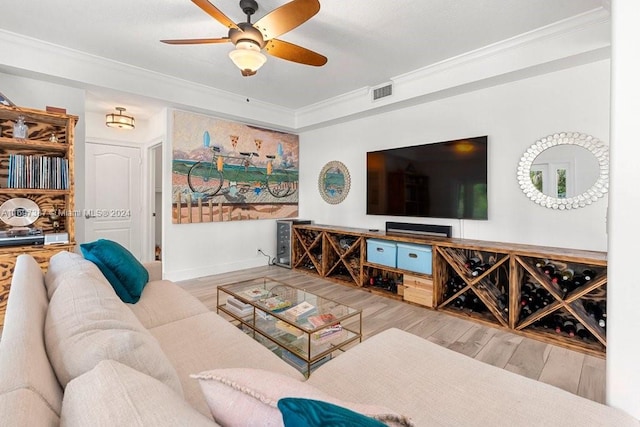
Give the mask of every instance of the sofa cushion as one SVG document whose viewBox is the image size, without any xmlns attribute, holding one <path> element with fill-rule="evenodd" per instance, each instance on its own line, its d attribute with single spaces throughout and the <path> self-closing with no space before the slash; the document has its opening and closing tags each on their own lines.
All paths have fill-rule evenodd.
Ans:
<svg viewBox="0 0 640 427">
<path fill-rule="evenodd" d="M 403 426 L 413 425 L 407 419 L 384 407 L 347 402 L 329 395 L 306 383 L 293 378 L 269 371 L 257 369 L 216 369 L 191 376 L 198 379 L 214 419 L 223 426 L 249 425 L 278 426 L 284 426 L 282 415 L 277 405 L 279 400 L 286 397 L 296 397 L 326 402 L 385 421 L 388 425 Z"/>
<path fill-rule="evenodd" d="M 578 396 L 560 389 L 484 363 L 448 349 L 409 333 L 394 328 L 386 330 L 368 339 L 315 370 L 307 382 L 324 391 L 353 401 L 384 404 L 411 417 L 417 425 L 496 426 L 591 426 L 596 425 L 639 426 L 640 422 L 621 411 Z"/>
<path fill-rule="evenodd" d="M 20 388 L 0 395 L 0 425 L 7 426 L 35 426 L 50 427 L 58 426 L 60 422 L 59 417 L 37 392 L 29 389 Z"/>
<path fill-rule="evenodd" d="M 80 247 L 85 258 L 96 264 L 101 271 L 113 287 L 116 293 L 124 302 L 131 303 L 136 303 L 139 299 L 143 289 L 149 278 L 148 270 L 125 248 L 116 242 L 105 239 L 100 239 L 93 242 L 81 244 Z"/>
<path fill-rule="evenodd" d="M 8 299 L 0 345 L 0 394 L 15 391 L 20 389 L 29 390 L 28 399 L 41 399 L 41 403 L 57 416 L 61 412 L 62 390 L 47 356 L 43 332 L 47 313 L 48 301 L 41 268 L 32 256 L 23 254 L 17 258 L 14 270 L 11 289 Z M 23 394 L 17 393 L 8 401 L 4 401 L 3 408 L 11 402 L 19 403 L 15 396 Z M 25 402 L 24 406 L 19 405 L 15 408 L 41 406 Z M 15 412 L 0 410 L 0 414 Z"/>
<path fill-rule="evenodd" d="M 90 371 L 72 380 L 66 387 L 62 409 L 61 426 L 152 426 L 156 427 L 167 426 L 215 426 L 214 422 L 194 409 L 173 390 L 155 379 L 112 360 L 104 360 Z"/>
<path fill-rule="evenodd" d="M 140 299 L 136 304 L 126 304 L 140 321 L 145 328 L 152 328 L 199 314 L 209 312 L 209 310 L 202 302 L 192 295 L 172 282 L 161 280 L 149 282 L 144 288 Z"/>
<path fill-rule="evenodd" d="M 211 416 L 207 403 L 197 381 L 190 378 L 190 374 L 196 373 L 215 368 L 240 368 L 251 367 L 265 369 L 301 380 L 305 377 L 299 372 L 259 343 L 248 336 L 235 326 L 215 313 L 208 312 L 150 329 L 151 334 L 156 337 L 165 354 L 177 371 L 184 391 L 185 399 L 202 413 Z"/>
<path fill-rule="evenodd" d="M 50 302 L 45 327 L 45 338 L 48 355 L 59 381 L 65 387 L 70 380 L 91 370 L 102 360 L 113 359 L 158 379 L 182 394 L 180 382 L 174 369 L 151 334 L 142 326 L 135 316 L 119 298 L 108 284 L 89 275 L 60 283 Z"/>
<path fill-rule="evenodd" d="M 89 275 L 105 281 L 107 280 L 96 265 L 79 254 L 66 251 L 61 251 L 50 258 L 48 267 L 44 278 L 49 299 L 51 299 L 60 283 L 66 280 L 73 280 L 75 277 Z"/>
</svg>

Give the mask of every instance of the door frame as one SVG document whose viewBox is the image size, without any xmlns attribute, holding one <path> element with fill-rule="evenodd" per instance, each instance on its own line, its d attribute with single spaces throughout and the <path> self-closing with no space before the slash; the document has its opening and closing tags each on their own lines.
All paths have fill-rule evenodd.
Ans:
<svg viewBox="0 0 640 427">
<path fill-rule="evenodd" d="M 142 252 L 144 261 L 151 261 L 155 260 L 155 218 L 153 215 L 155 208 L 155 191 L 157 184 L 155 178 L 155 159 L 154 152 L 158 149 L 162 157 L 161 167 L 164 167 L 164 143 L 163 138 L 158 138 L 145 145 L 143 152 L 143 191 L 146 196 L 144 197 L 145 203 L 143 203 L 143 219 L 142 223 L 143 233 L 143 244 Z M 164 191 L 163 181 L 159 186 Z M 162 229 L 162 239 L 164 242 L 164 232 Z M 164 182 L 164 170 L 161 175 Z"/>
</svg>

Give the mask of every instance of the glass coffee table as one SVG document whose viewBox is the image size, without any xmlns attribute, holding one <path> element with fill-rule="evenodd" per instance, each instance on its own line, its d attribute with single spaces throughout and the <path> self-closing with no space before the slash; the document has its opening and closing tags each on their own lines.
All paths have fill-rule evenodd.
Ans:
<svg viewBox="0 0 640 427">
<path fill-rule="evenodd" d="M 237 283 L 219 286 L 217 290 L 217 313 L 222 312 L 229 316 L 231 321 L 307 376 L 316 368 L 331 358 L 333 353 L 338 350 L 344 350 L 348 344 L 362 340 L 362 311 L 316 295 L 267 277 L 262 277 Z"/>
</svg>

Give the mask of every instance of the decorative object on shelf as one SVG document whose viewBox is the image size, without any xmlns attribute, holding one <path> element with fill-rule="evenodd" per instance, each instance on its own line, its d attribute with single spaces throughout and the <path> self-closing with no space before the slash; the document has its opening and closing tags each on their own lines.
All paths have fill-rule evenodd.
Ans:
<svg viewBox="0 0 640 427">
<path fill-rule="evenodd" d="M 58 138 L 55 132 L 52 132 L 48 140 L 48 141 L 52 143 L 56 143 L 59 142 Z"/>
<path fill-rule="evenodd" d="M 28 136 L 28 126 L 26 125 L 24 120 L 25 120 L 24 116 L 20 115 L 21 116 L 18 116 L 13 128 L 13 137 L 16 138 L 26 139 Z"/>
<path fill-rule="evenodd" d="M 330 204 L 337 204 L 342 202 L 347 197 L 350 187 L 350 176 L 347 168 L 341 161 L 329 161 L 322 169 L 319 175 L 318 185 L 320 194 L 325 201 Z"/>
<path fill-rule="evenodd" d="M 106 126 L 129 130 L 135 128 L 135 120 L 133 116 L 123 114 L 124 110 L 125 112 L 127 108 L 119 107 L 114 108 L 119 112 L 117 113 L 111 113 L 106 115 Z"/>
<path fill-rule="evenodd" d="M 59 213 L 59 208 L 57 205 L 53 205 L 53 208 L 49 215 L 49 219 L 52 225 L 52 226 L 54 233 L 56 233 L 60 231 L 60 224 L 61 216 Z"/>
<path fill-rule="evenodd" d="M 519 185 L 527 197 L 541 206 L 553 209 L 566 210 L 584 207 L 596 201 L 608 192 L 609 162 L 608 145 L 592 136 L 576 132 L 561 132 L 541 138 L 528 148 L 519 162 L 517 173 Z M 574 170 L 583 169 L 574 165 L 585 154 L 592 154 L 597 161 L 597 166 L 592 166 L 593 181 L 582 174 L 578 177 L 574 176 Z M 540 158 L 547 155 L 552 148 L 558 152 L 559 158 L 541 161 Z M 586 185 L 580 188 L 581 181 L 589 181 Z M 586 156 L 585 163 L 593 156 Z M 555 176 L 555 179 L 550 179 L 545 176 Z"/>
</svg>

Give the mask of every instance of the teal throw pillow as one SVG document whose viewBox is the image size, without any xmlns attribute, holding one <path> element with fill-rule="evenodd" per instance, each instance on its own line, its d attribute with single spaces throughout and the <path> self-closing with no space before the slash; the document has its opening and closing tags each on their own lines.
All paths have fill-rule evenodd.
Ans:
<svg viewBox="0 0 640 427">
<path fill-rule="evenodd" d="M 328 426 L 337 427 L 385 427 L 385 424 L 377 420 L 339 406 L 326 402 L 317 400 L 298 398 L 283 398 L 277 401 L 278 408 L 281 412 L 285 427 L 324 427 Z"/>
<path fill-rule="evenodd" d="M 116 242 L 105 239 L 101 239 L 93 242 L 81 244 L 81 250 L 85 258 L 97 265 L 122 301 L 126 303 L 136 303 L 139 299 L 143 289 L 149 279 L 148 271 L 128 250 Z"/>
</svg>

